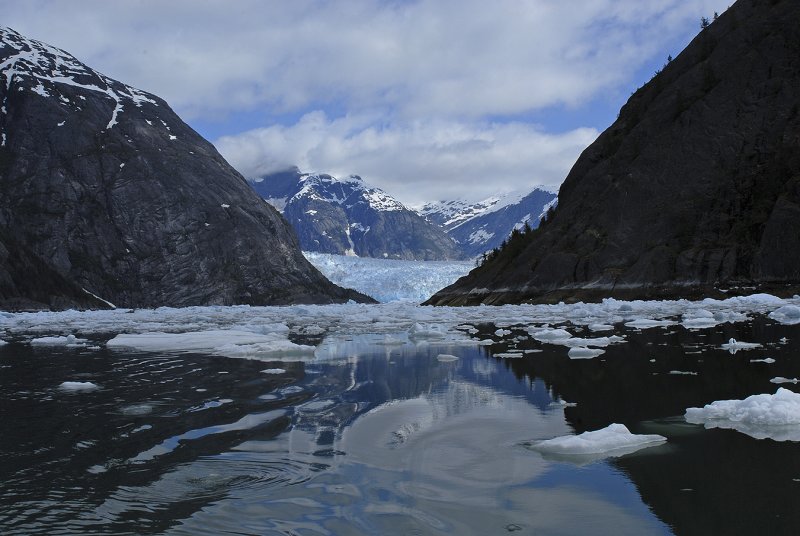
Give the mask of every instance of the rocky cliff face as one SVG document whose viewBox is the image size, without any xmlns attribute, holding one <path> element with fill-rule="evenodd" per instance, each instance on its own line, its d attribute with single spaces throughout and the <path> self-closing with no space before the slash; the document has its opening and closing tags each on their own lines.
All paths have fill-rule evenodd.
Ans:
<svg viewBox="0 0 800 536">
<path fill-rule="evenodd" d="M 800 280 L 800 32 L 800 3 L 792 0 L 739 0 L 627 102 L 615 123 L 584 151 L 560 189 L 558 209 L 545 225 L 430 300 L 436 304 L 519 302 L 525 300 L 587 299 L 611 295 L 630 297 L 705 295 L 716 287 L 744 286 L 788 293 Z"/>
<path fill-rule="evenodd" d="M 431 224 L 380 189 L 369 186 L 358 175 L 341 179 L 325 174 L 304 174 L 294 169 L 267 176 L 253 183 L 254 189 L 283 213 L 297 233 L 302 248 L 306 251 L 383 258 L 414 260 L 434 260 L 457 259 L 464 256 L 454 241 L 441 229 Z"/>
<path fill-rule="evenodd" d="M 468 257 L 476 257 L 501 245 L 510 235 L 513 230 L 522 228 L 526 221 L 532 229 L 538 227 L 540 219 L 545 215 L 550 207 L 556 204 L 557 195 L 540 188 L 536 188 L 527 193 L 508 194 L 504 196 L 494 196 L 476 203 L 470 203 L 458 200 L 427 203 L 417 211 L 429 221 L 442 227 Z"/>
<path fill-rule="evenodd" d="M 331 284 L 303 258 L 289 226 L 273 208 L 260 199 L 209 143 L 181 121 L 163 100 L 103 76 L 61 50 L 24 37 L 10 29 L 0 28 L 0 242 L 0 308 L 84 307 L 102 304 L 92 294 L 118 306 L 135 307 L 340 301 L 358 296 Z M 34 267 L 42 277 L 40 286 L 31 282 Z"/>
</svg>

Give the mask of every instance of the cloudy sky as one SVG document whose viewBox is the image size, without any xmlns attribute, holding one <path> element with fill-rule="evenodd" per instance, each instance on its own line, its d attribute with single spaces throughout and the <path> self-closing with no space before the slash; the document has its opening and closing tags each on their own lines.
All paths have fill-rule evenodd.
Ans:
<svg viewBox="0 0 800 536">
<path fill-rule="evenodd" d="M 676 56 L 698 31 L 700 18 L 724 11 L 732 0 L 393 0 L 80 0 L 0 0 L 0 24 L 64 49 L 88 65 L 112 77 L 165 98 L 186 121 L 212 142 L 248 178 L 297 164 L 303 171 L 324 171 L 335 175 L 358 174 L 410 205 L 433 199 L 482 198 L 496 192 L 546 186 L 556 190 L 581 151 L 613 121 L 621 104 L 672 55 Z"/>
</svg>

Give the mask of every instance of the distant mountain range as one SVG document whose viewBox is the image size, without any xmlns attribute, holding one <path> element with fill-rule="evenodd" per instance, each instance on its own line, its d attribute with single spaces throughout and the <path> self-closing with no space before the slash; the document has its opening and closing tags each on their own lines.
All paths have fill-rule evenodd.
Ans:
<svg viewBox="0 0 800 536">
<path fill-rule="evenodd" d="M 413 260 L 442 260 L 463 258 L 464 254 L 453 239 L 440 228 L 430 223 L 382 190 L 368 185 L 357 175 L 339 179 L 327 174 L 306 174 L 294 169 L 268 175 L 251 182 L 256 192 L 280 211 L 294 228 L 303 249 L 307 251 L 381 258 Z"/>
<path fill-rule="evenodd" d="M 407 207 L 382 190 L 369 185 L 359 176 L 337 178 L 327 174 L 309 174 L 293 168 L 264 176 L 250 182 L 255 191 L 284 214 L 297 233 L 302 248 L 307 251 L 359 256 L 413 260 L 435 260 L 473 258 L 500 245 L 515 228 L 521 228 L 527 220 L 532 228 L 538 226 L 540 219 L 556 201 L 556 194 L 538 188 L 529 193 L 516 193 L 497 195 L 477 203 L 458 200 L 428 203 L 416 210 Z"/>
<path fill-rule="evenodd" d="M 291 229 L 275 210 L 254 194 L 242 176 L 231 167 L 212 145 L 185 124 L 162 99 L 102 75 L 64 51 L 0 26 L 0 310 L 39 309 L 126 307 L 341 302 L 350 299 L 369 301 L 368 297 L 333 285 L 303 257 Z"/>
<path fill-rule="evenodd" d="M 539 187 L 528 193 L 511 193 L 491 197 L 476 203 L 470 203 L 462 200 L 444 201 L 425 204 L 417 212 L 431 222 L 443 228 L 456 242 L 467 257 L 475 257 L 500 246 L 509 236 L 514 228 L 521 229 L 527 221 L 531 228 L 537 228 L 540 221 L 550 208 L 557 204 L 557 195 Z"/>
</svg>

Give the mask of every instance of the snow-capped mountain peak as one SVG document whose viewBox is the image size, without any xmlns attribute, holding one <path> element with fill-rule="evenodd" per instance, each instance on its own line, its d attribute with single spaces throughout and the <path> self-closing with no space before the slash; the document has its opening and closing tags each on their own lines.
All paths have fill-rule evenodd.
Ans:
<svg viewBox="0 0 800 536">
<path fill-rule="evenodd" d="M 3 60 L 0 64 L 0 73 L 5 77 L 8 91 L 15 80 L 27 79 L 27 84 L 18 86 L 20 91 L 27 89 L 45 97 L 55 96 L 62 105 L 80 109 L 83 100 L 74 101 L 60 91 L 61 86 L 73 86 L 86 91 L 102 94 L 114 102 L 114 107 L 105 129 L 111 129 L 118 122 L 118 118 L 128 104 L 139 107 L 144 103 L 158 105 L 156 100 L 149 94 L 114 80 L 88 67 L 66 52 L 50 45 L 23 36 L 12 29 L 0 27 L 0 44 Z M 6 113 L 5 102 L 0 113 Z"/>
<path fill-rule="evenodd" d="M 254 189 L 268 202 L 282 212 L 297 233 L 303 248 L 308 251 L 365 256 L 425 260 L 455 259 L 462 256 L 454 241 L 440 228 L 416 214 L 383 190 L 372 186 L 356 175 L 339 178 L 323 173 L 303 174 L 297 168 L 266 176 L 252 182 Z"/>
</svg>

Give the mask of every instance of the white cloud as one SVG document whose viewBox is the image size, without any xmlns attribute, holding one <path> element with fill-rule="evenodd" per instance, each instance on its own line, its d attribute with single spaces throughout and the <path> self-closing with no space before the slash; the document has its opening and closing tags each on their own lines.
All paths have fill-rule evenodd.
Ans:
<svg viewBox="0 0 800 536">
<path fill-rule="evenodd" d="M 66 49 L 106 74 L 163 96 L 180 113 L 190 118 L 263 108 L 278 112 L 305 112 L 335 104 L 352 111 L 381 108 L 405 118 L 428 117 L 480 117 L 524 112 L 555 104 L 577 105 L 600 92 L 614 89 L 627 80 L 640 65 L 677 36 L 682 40 L 697 32 L 699 16 L 723 7 L 727 0 L 569 0 L 433 0 L 391 1 L 369 0 L 267 2 L 252 0 L 198 2 L 194 0 L 108 2 L 104 0 L 22 2 L 2 0 L 3 24 Z"/>
<path fill-rule="evenodd" d="M 216 144 L 224 156 L 247 177 L 255 177 L 296 164 L 304 171 L 324 171 L 340 176 L 358 172 L 369 182 L 386 190 L 405 203 L 412 205 L 429 200 L 462 197 L 478 199 L 499 191 L 524 190 L 540 184 L 556 190 L 579 154 L 599 134 L 595 129 L 583 128 L 557 135 L 548 134 L 535 126 L 523 123 L 490 123 L 479 121 L 435 120 L 376 126 L 374 118 L 368 116 L 328 119 L 322 111 L 308 113 L 292 126 L 274 126 L 220 139 Z"/>
<path fill-rule="evenodd" d="M 247 175 L 295 163 L 303 169 L 362 174 L 405 201 L 476 194 L 494 189 L 543 183 L 556 188 L 579 153 L 598 133 L 591 127 L 562 133 L 563 127 L 533 125 L 523 118 L 549 107 L 576 110 L 599 98 L 618 103 L 641 82 L 635 73 L 668 53 L 675 55 L 699 29 L 700 16 L 724 10 L 729 0 L 363 0 L 226 1 L 222 0 L 129 0 L 124 2 L 55 0 L 30 1 L 0 0 L 3 24 L 64 49 L 105 74 L 164 97 L 186 120 L 202 122 L 229 121 L 229 135 L 217 142 L 222 152 Z M 267 117 L 292 117 L 279 124 L 244 133 L 235 120 L 248 112 Z"/>
</svg>

